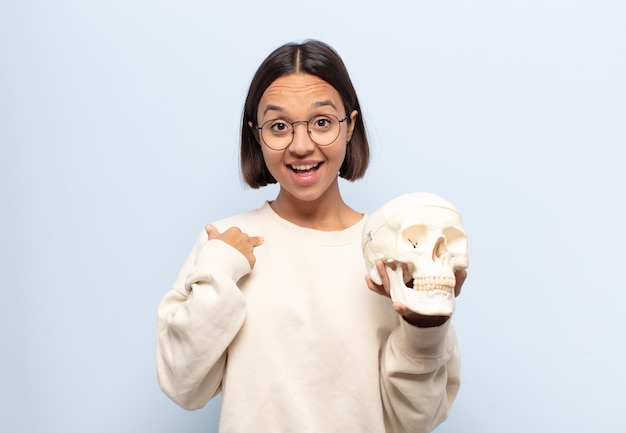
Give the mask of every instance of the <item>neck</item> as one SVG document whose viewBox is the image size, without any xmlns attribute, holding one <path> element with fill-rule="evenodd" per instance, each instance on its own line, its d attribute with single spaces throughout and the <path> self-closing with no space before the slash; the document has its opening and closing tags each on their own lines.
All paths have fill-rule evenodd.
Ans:
<svg viewBox="0 0 626 433">
<path fill-rule="evenodd" d="M 314 200 L 308 201 L 301 200 L 281 188 L 277 198 L 271 204 L 272 209 L 283 218 L 299 226 L 318 230 L 329 231 L 343 230 L 353 225 L 362 218 L 362 214 L 359 213 L 350 208 L 343 200 L 338 190 L 333 194 L 327 194 Z"/>
</svg>

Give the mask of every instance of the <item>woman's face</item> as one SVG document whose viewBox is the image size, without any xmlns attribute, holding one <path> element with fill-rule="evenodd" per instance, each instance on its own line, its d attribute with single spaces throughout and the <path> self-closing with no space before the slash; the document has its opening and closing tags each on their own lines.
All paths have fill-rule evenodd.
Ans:
<svg viewBox="0 0 626 433">
<path fill-rule="evenodd" d="M 293 125 L 294 130 L 293 141 L 284 150 L 273 150 L 263 143 L 262 134 L 257 134 L 267 168 L 281 186 L 281 193 L 286 193 L 299 200 L 306 201 L 316 200 L 334 190 L 338 191 L 337 179 L 339 170 L 345 158 L 347 143 L 350 139 L 354 128 L 354 121 L 358 114 L 356 110 L 350 114 L 351 122 L 346 121 L 339 123 L 339 133 L 336 139 L 326 146 L 318 146 L 307 133 L 306 121 L 319 115 L 332 115 L 340 120 L 346 117 L 342 98 L 335 88 L 320 78 L 309 74 L 291 74 L 276 79 L 265 91 L 259 103 L 257 114 L 258 124 L 262 125 L 269 120 L 279 119 L 278 129 L 297 121 L 305 121 Z"/>
</svg>

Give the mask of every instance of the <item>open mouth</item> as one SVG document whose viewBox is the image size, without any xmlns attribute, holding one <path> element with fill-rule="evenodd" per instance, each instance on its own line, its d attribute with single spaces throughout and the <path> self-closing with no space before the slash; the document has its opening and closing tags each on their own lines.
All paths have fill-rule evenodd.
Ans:
<svg viewBox="0 0 626 433">
<path fill-rule="evenodd" d="M 293 165 L 289 165 L 289 168 L 294 172 L 300 174 L 304 174 L 311 173 L 315 171 L 320 167 L 322 163 L 318 162 L 317 164 L 309 164 Z"/>
</svg>

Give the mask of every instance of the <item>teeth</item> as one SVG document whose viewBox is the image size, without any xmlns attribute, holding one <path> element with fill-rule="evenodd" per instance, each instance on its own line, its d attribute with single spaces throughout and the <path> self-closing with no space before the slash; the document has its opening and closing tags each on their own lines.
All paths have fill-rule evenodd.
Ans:
<svg viewBox="0 0 626 433">
<path fill-rule="evenodd" d="M 317 164 L 308 164 L 306 165 L 291 165 L 291 166 L 294 170 L 303 171 L 309 170 L 319 165 Z"/>
<path fill-rule="evenodd" d="M 454 291 L 455 280 L 454 277 L 438 276 L 430 276 L 428 277 L 420 277 L 414 280 L 414 289 L 418 291 L 429 291 L 438 290 L 447 291 L 453 293 Z"/>
</svg>

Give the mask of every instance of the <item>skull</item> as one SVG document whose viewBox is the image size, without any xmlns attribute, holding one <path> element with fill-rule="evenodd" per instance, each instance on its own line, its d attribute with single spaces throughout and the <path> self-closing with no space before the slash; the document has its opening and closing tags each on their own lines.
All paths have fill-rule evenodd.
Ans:
<svg viewBox="0 0 626 433">
<path fill-rule="evenodd" d="M 417 192 L 400 196 L 392 200 L 369 216 L 364 226 L 362 241 L 363 253 L 368 273 L 374 283 L 381 284 L 381 277 L 375 267 L 376 260 L 382 260 L 385 264 L 390 281 L 390 294 L 393 301 L 403 303 L 411 310 L 424 315 L 436 315 L 451 316 L 455 306 L 455 271 L 468 267 L 467 236 L 462 226 L 459 212 L 451 203 L 432 193 Z"/>
</svg>

